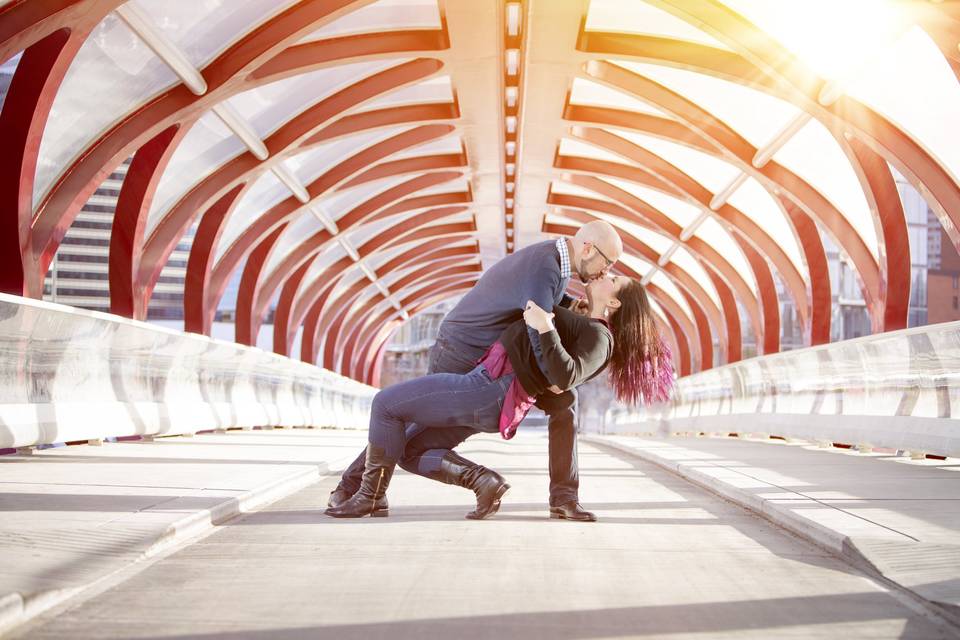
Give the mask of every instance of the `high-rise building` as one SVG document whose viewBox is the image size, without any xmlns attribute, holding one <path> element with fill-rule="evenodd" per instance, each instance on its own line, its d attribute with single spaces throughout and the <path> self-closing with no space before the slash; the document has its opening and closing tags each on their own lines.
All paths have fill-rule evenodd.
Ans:
<svg viewBox="0 0 960 640">
<path fill-rule="evenodd" d="M 44 283 L 44 300 L 93 310 L 109 312 L 110 306 L 108 259 L 112 225 L 120 191 L 130 163 L 129 159 L 114 170 L 85 204 L 64 237 L 52 262 Z M 186 268 L 194 230 L 192 228 L 180 242 L 161 273 L 150 303 L 148 318 L 176 320 L 183 318 L 183 292 Z M 0 109 L 3 104 L 21 56 L 19 54 L 0 66 Z"/>
<path fill-rule="evenodd" d="M 59 247 L 45 279 L 44 300 L 83 308 L 108 312 L 110 308 L 109 273 L 109 248 L 112 226 L 118 199 L 130 163 L 128 159 L 118 167 L 100 186 L 83 207 L 68 230 Z M 152 295 L 147 319 L 179 320 L 183 318 L 183 289 L 193 229 L 179 244 L 162 271 Z"/>
<path fill-rule="evenodd" d="M 960 320 L 960 256 L 945 230 L 938 223 L 935 243 L 931 241 L 931 247 L 935 246 L 936 254 L 930 253 L 930 267 L 927 273 L 927 322 L 931 324 L 936 323 Z"/>
<path fill-rule="evenodd" d="M 925 199 L 901 174 L 893 171 L 907 223 L 911 263 L 911 284 L 907 323 L 908 327 L 921 326 L 933 321 L 928 319 L 928 272 L 935 260 L 933 247 L 939 256 L 941 224 L 931 213 Z M 831 280 L 832 306 L 831 341 L 850 339 L 871 334 L 872 328 L 856 273 L 825 234 L 821 232 L 827 254 Z"/>
</svg>

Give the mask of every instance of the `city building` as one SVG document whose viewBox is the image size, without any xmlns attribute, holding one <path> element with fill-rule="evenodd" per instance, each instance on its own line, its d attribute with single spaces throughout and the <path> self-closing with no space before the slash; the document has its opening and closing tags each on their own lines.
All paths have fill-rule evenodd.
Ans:
<svg viewBox="0 0 960 640">
<path fill-rule="evenodd" d="M 59 246 L 44 282 L 44 300 L 99 311 L 110 312 L 109 279 L 109 247 L 113 220 L 119 195 L 131 161 L 129 158 L 112 172 L 85 204 L 73 222 Z M 187 262 L 195 228 L 191 228 L 178 245 L 161 273 L 149 306 L 148 320 L 183 320 L 183 293 Z M 0 107 L 1 109 L 21 56 L 16 55 L 0 67 Z"/>
<path fill-rule="evenodd" d="M 929 324 L 960 320 L 960 255 L 946 233 L 942 228 L 938 228 L 936 247 L 938 251 L 936 255 L 931 254 L 931 261 L 930 268 L 927 274 L 927 320 Z"/>
<path fill-rule="evenodd" d="M 83 207 L 64 237 L 52 262 L 45 280 L 44 299 L 83 308 L 108 312 L 110 308 L 109 281 L 109 247 L 113 220 L 121 187 L 130 163 L 128 159 L 118 167 L 100 186 Z M 183 293 L 187 263 L 194 230 L 192 228 L 180 242 L 162 271 L 150 302 L 147 320 L 183 320 Z"/>
</svg>

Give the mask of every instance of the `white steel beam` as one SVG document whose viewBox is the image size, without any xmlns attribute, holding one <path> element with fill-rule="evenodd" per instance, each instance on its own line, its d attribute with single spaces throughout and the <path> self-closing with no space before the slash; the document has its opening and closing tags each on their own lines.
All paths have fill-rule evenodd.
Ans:
<svg viewBox="0 0 960 640">
<path fill-rule="evenodd" d="M 133 2 L 128 2 L 114 9 L 116 14 L 128 27 L 138 37 L 172 70 L 195 95 L 202 95 L 206 93 L 208 88 L 205 80 L 200 72 L 179 48 L 154 27 L 149 18 Z"/>
</svg>

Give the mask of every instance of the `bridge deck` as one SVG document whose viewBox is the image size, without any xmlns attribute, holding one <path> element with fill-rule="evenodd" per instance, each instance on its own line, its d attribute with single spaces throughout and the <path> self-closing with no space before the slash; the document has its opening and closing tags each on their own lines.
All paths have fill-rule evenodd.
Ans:
<svg viewBox="0 0 960 640">
<path fill-rule="evenodd" d="M 681 638 L 821 637 L 908 638 L 950 637 L 951 630 L 905 598 L 828 552 L 650 462 L 600 445 L 581 443 L 582 501 L 601 516 L 596 524 L 549 520 L 546 511 L 546 438 L 533 431 L 508 444 L 491 437 L 468 442 L 466 453 L 505 472 L 513 485 L 497 518 L 483 523 L 463 520 L 472 496 L 458 488 L 399 473 L 391 487 L 392 514 L 389 519 L 335 520 L 322 516 L 322 506 L 335 480 L 329 477 L 257 511 L 232 519 L 200 538 L 113 575 L 76 599 L 49 611 L 17 632 L 32 638 L 218 638 L 581 638 L 666 636 Z M 212 465 L 224 447 L 216 439 L 236 441 L 231 450 L 248 449 L 247 459 L 273 457 L 285 438 L 298 439 L 300 455 L 308 459 L 309 442 L 326 452 L 312 457 L 341 458 L 356 445 L 356 435 L 333 432 L 286 431 L 205 436 L 168 443 L 110 445 L 101 451 L 159 447 L 193 452 L 206 447 L 205 464 Z M 177 465 L 166 464 L 170 480 L 178 477 Z M 17 558 L 6 557 L 3 566 L 17 565 Z"/>
</svg>

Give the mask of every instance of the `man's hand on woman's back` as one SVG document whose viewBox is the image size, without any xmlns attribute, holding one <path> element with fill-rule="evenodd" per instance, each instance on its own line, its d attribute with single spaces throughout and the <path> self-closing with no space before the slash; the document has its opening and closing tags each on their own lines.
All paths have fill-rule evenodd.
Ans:
<svg viewBox="0 0 960 640">
<path fill-rule="evenodd" d="M 589 311 L 589 304 L 585 298 L 575 298 L 570 301 L 568 308 L 579 315 L 587 315 Z"/>
</svg>

